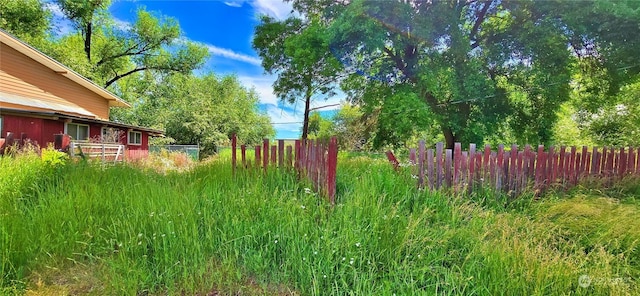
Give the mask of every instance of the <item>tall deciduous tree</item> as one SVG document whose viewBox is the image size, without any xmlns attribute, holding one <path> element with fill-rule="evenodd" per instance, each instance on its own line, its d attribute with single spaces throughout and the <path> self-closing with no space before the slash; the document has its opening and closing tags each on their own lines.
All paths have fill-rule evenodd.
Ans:
<svg viewBox="0 0 640 296">
<path fill-rule="evenodd" d="M 0 0 L 0 28 L 24 39 L 44 37 L 50 25 L 50 14 L 44 9 L 41 0 Z"/>
<path fill-rule="evenodd" d="M 117 25 L 109 14 L 107 9 L 110 4 L 109 0 L 76 1 L 72 0 L 57 0 L 58 4 L 67 17 L 74 23 L 80 34 L 82 40 L 84 52 L 89 63 L 93 67 L 92 72 L 84 74 L 108 87 L 120 79 L 141 71 L 176 72 L 186 73 L 202 65 L 209 53 L 206 48 L 192 42 L 180 40 L 181 33 L 177 21 L 172 18 L 161 16 L 156 16 L 143 9 L 139 9 L 135 23 L 129 25 Z"/>
<path fill-rule="evenodd" d="M 204 154 L 211 154 L 218 146 L 227 142 L 231 135 L 236 133 L 241 143 L 252 144 L 257 144 L 265 137 L 272 137 L 274 133 L 269 117 L 257 109 L 258 97 L 254 91 L 244 88 L 235 76 L 218 77 L 210 73 L 199 77 L 191 75 L 174 74 L 150 79 L 126 80 L 122 86 L 129 95 L 127 98 L 133 106 L 131 111 L 120 110 L 112 112 L 114 120 L 135 124 L 165 129 L 167 136 L 175 140 L 176 144 L 200 144 Z"/>
<path fill-rule="evenodd" d="M 309 112 L 312 96 L 324 94 L 325 98 L 334 94 L 333 90 L 336 85 L 336 73 L 340 68 L 340 64 L 329 51 L 325 27 L 318 18 L 304 19 L 292 17 L 280 22 L 268 16 L 263 16 L 260 23 L 256 29 L 253 45 L 262 59 L 262 64 L 268 74 L 277 74 L 278 78 L 273 84 L 275 94 L 284 102 L 294 103 L 302 98 L 305 104 L 302 134 L 302 139 L 308 139 Z"/>
<path fill-rule="evenodd" d="M 557 25 L 554 19 L 537 10 L 533 3 L 497 1 L 373 1 L 356 0 L 351 2 L 332 24 L 332 51 L 355 72 L 377 83 L 382 83 L 399 93 L 411 90 L 424 104 L 440 127 L 448 148 L 455 142 L 482 142 L 485 136 L 493 131 L 494 127 L 511 113 L 522 112 L 515 117 L 520 126 L 534 125 L 534 134 L 542 143 L 551 140 L 545 132 L 553 123 L 553 118 L 542 118 L 567 98 L 569 75 L 568 67 L 571 57 L 561 26 Z M 514 99 L 508 96 L 506 90 L 509 85 L 515 88 L 525 96 Z M 366 91 L 372 83 L 357 88 Z M 374 98 L 384 102 L 387 98 Z"/>
<path fill-rule="evenodd" d="M 83 37 L 84 43 L 84 51 L 88 60 L 91 60 L 92 40 L 94 32 L 94 27 L 99 20 L 100 14 L 106 14 L 106 10 L 109 6 L 111 2 L 110 0 L 88 0 L 84 1 L 70 0 L 55 0 L 65 15 L 72 21 Z"/>
<path fill-rule="evenodd" d="M 346 66 L 349 72 L 366 79 L 350 79 L 346 91 L 366 105 L 382 106 L 395 99 L 393 95 L 411 91 L 418 97 L 440 128 L 449 148 L 456 142 L 481 142 L 488 137 L 492 137 L 506 126 L 519 142 L 552 142 L 552 128 L 557 119 L 555 113 L 561 104 L 569 99 L 571 76 L 576 60 L 592 59 L 595 67 L 620 68 L 622 64 L 637 64 L 638 16 L 633 2 L 583 1 L 513 1 L 509 0 L 431 1 L 416 0 L 380 1 L 361 0 L 322 2 L 320 8 L 310 0 L 293 0 L 295 8 L 314 13 L 323 12 L 323 19 L 329 23 L 330 49 Z M 607 73 L 612 82 L 626 81 L 626 74 L 640 71 L 639 67 L 621 74 Z M 381 88 L 392 95 L 379 97 Z M 620 25 L 624 30 L 613 29 Z"/>
</svg>

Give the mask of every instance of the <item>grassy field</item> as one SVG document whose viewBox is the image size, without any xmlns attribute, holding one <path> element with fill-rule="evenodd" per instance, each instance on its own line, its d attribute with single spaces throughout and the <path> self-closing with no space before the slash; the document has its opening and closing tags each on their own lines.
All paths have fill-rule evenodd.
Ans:
<svg viewBox="0 0 640 296">
<path fill-rule="evenodd" d="M 385 161 L 343 156 L 339 159 L 337 204 L 333 209 L 285 172 L 258 173 L 241 171 L 233 178 L 228 159 L 222 157 L 185 172 L 163 173 L 121 165 L 104 167 L 85 163 L 66 163 L 47 152 L 43 158 L 29 153 L 0 159 L 0 294 L 63 295 L 391 295 L 640 295 L 637 279 L 640 275 L 640 181 L 626 180 L 606 191 L 592 189 L 596 185 L 581 186 L 568 193 L 550 194 L 537 201 L 528 196 L 509 202 L 491 193 L 467 197 L 417 191 L 409 173 L 395 173 Z"/>
</svg>

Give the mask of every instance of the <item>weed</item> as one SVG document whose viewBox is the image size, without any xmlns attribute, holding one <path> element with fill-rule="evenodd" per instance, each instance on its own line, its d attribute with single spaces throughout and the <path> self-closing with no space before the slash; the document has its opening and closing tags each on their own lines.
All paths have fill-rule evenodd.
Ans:
<svg viewBox="0 0 640 296">
<path fill-rule="evenodd" d="M 232 176 L 229 158 L 224 155 L 188 170 L 162 173 L 127 165 L 101 167 L 87 163 L 67 163 L 52 175 L 42 157 L 26 155 L 0 158 L 0 250 L 2 291 L 60 291 L 66 293 L 129 295 L 199 294 L 358 295 L 483 295 L 506 294 L 546 295 L 569 294 L 581 295 L 640 294 L 636 281 L 639 275 L 637 202 L 623 202 L 595 191 L 575 191 L 533 199 L 533 195 L 517 201 L 498 196 L 488 190 L 473 197 L 415 189 L 415 181 L 406 172 L 397 174 L 385 160 L 372 160 L 365 157 L 341 157 L 338 169 L 338 201 L 333 208 L 287 171 L 238 170 Z M 634 186 L 631 181 L 624 188 L 625 199 L 630 201 Z"/>
</svg>

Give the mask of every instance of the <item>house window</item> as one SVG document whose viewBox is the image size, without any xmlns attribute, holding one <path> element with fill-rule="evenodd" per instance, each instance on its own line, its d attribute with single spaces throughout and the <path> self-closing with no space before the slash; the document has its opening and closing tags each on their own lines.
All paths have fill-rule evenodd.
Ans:
<svg viewBox="0 0 640 296">
<path fill-rule="evenodd" d="M 142 143 L 142 134 L 141 132 L 133 131 L 129 131 L 128 136 L 128 144 L 131 145 L 141 145 Z"/>
<path fill-rule="evenodd" d="M 67 134 L 72 137 L 73 140 L 80 141 L 88 141 L 89 139 L 89 125 L 84 124 L 70 123 L 66 123 L 65 126 L 65 134 Z"/>
<path fill-rule="evenodd" d="M 104 143 L 117 143 L 119 142 L 121 137 L 119 136 L 122 134 L 121 130 L 120 130 L 116 128 L 106 127 L 102 127 L 101 132 L 101 141 Z"/>
<path fill-rule="evenodd" d="M 3 131 L 3 118 L 4 117 L 0 116 L 0 138 L 2 138 L 4 134 Z"/>
</svg>

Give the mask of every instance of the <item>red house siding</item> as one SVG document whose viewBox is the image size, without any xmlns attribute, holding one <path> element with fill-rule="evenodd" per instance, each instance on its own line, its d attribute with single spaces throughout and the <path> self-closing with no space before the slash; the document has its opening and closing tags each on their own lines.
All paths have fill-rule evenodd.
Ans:
<svg viewBox="0 0 640 296">
<path fill-rule="evenodd" d="M 46 147 L 50 143 L 54 143 L 54 134 L 60 134 L 64 132 L 65 125 L 64 121 L 40 118 L 1 114 L 3 119 L 2 134 L 0 137 L 5 137 L 7 132 L 13 132 L 16 139 L 20 139 L 22 133 L 25 133 L 27 138 L 42 147 Z M 148 132 L 140 131 L 142 135 L 142 141 L 141 145 L 128 145 L 128 135 L 129 129 L 116 127 L 123 134 L 120 138 L 119 144 L 125 145 L 127 151 L 128 159 L 136 159 L 148 156 L 148 143 L 149 136 Z M 89 125 L 89 135 L 91 139 L 99 139 L 102 135 L 102 128 L 110 126 L 103 124 L 91 123 L 87 123 L 76 120 L 77 123 Z"/>
<path fill-rule="evenodd" d="M 127 145 L 128 140 L 128 131 L 126 131 L 125 136 L 122 144 L 125 144 L 127 148 L 126 158 L 130 161 L 139 159 L 147 157 L 149 153 L 148 148 L 148 133 L 142 131 L 141 138 L 141 145 Z"/>
<path fill-rule="evenodd" d="M 39 143 L 44 143 L 44 145 L 41 144 L 42 147 L 46 147 L 50 143 L 54 143 L 54 134 L 60 134 L 64 133 L 64 123 L 60 121 L 51 120 L 47 119 L 43 119 L 43 124 L 41 136 L 41 142 Z"/>
<path fill-rule="evenodd" d="M 42 133 L 43 119 L 37 118 L 28 118 L 16 116 L 8 115 L 2 115 L 3 119 L 3 130 L 4 134 L 1 136 L 5 137 L 8 132 L 12 132 L 15 139 L 20 139 L 23 132 L 27 137 L 39 145 L 43 144 Z"/>
</svg>

